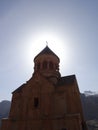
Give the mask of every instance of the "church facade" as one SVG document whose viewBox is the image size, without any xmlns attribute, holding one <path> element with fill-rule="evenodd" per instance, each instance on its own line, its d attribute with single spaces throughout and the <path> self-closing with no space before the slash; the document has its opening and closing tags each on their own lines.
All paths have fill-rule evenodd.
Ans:
<svg viewBox="0 0 98 130">
<path fill-rule="evenodd" d="M 60 60 L 58 56 L 47 46 L 34 58 L 34 72 L 31 78 L 24 84 L 15 90 L 12 94 L 12 100 L 11 107 L 8 119 L 3 119 L 2 121 L 2 125 L 1 130 L 87 130 L 86 124 L 83 115 L 82 105 L 81 103 L 80 94 L 77 82 L 75 75 L 66 76 L 62 77 L 59 71 L 59 64 Z"/>
</svg>

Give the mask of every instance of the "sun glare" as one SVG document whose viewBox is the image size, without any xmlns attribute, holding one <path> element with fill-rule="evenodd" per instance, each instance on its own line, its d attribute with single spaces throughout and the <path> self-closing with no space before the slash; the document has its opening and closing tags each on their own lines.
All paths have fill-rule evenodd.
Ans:
<svg viewBox="0 0 98 130">
<path fill-rule="evenodd" d="M 29 50 L 27 52 L 28 63 L 32 63 L 32 61 L 37 54 L 45 48 L 48 43 L 48 47 L 60 58 L 60 66 L 64 67 L 65 66 L 66 66 L 69 61 L 69 49 L 67 41 L 63 41 L 63 38 L 55 34 L 51 33 L 41 33 L 39 34 L 35 34 L 37 35 L 32 37 L 31 35 L 28 39 L 28 41 L 25 41 L 28 43 L 25 50 Z"/>
</svg>

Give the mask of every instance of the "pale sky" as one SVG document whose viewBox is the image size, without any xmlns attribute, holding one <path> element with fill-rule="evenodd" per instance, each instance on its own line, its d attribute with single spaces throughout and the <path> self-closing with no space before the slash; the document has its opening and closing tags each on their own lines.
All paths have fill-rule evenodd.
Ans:
<svg viewBox="0 0 98 130">
<path fill-rule="evenodd" d="M 34 57 L 46 46 L 46 41 L 48 41 L 48 46 L 57 54 L 61 61 L 60 64 L 60 71 L 62 76 L 65 76 L 74 74 L 76 75 L 80 91 L 83 92 L 89 90 L 94 91 L 98 91 L 98 0 L 0 0 L 0 100 L 11 100 L 11 92 L 18 88 L 21 85 L 30 79 L 32 75 L 34 66 L 33 61 Z"/>
</svg>

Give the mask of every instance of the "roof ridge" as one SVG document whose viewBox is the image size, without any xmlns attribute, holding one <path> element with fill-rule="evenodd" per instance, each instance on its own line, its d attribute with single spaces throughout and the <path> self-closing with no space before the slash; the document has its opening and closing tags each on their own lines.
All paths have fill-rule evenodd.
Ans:
<svg viewBox="0 0 98 130">
<path fill-rule="evenodd" d="M 50 54 L 55 55 L 59 60 L 59 58 L 48 46 L 47 44 L 46 47 L 39 53 L 37 53 L 39 54 L 35 56 L 34 60 L 40 55 L 46 54 Z"/>
</svg>

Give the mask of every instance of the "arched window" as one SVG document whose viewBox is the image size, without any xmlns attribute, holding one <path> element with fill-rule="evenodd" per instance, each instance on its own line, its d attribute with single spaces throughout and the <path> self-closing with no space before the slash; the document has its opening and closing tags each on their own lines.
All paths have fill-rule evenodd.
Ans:
<svg viewBox="0 0 98 130">
<path fill-rule="evenodd" d="M 53 69 L 53 64 L 50 60 L 49 64 L 49 68 L 52 69 Z"/>
<path fill-rule="evenodd" d="M 40 68 L 40 63 L 38 63 L 37 66 L 37 70 L 41 69 Z"/>
<path fill-rule="evenodd" d="M 56 64 L 55 63 L 56 71 L 59 71 L 59 66 L 60 65 Z"/>
<path fill-rule="evenodd" d="M 44 61 L 43 64 L 43 69 L 47 69 L 47 61 Z"/>
</svg>

